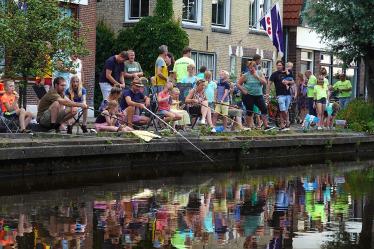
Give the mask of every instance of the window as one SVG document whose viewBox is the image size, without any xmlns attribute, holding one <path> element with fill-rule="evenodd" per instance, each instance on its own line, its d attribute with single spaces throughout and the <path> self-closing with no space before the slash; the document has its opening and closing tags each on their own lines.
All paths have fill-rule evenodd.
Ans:
<svg viewBox="0 0 374 249">
<path fill-rule="evenodd" d="M 263 29 L 260 24 L 260 21 L 261 19 L 267 12 L 271 7 L 271 0 L 252 0 L 254 1 L 250 1 L 249 16 L 250 14 L 249 23 L 249 27 L 253 29 Z"/>
<path fill-rule="evenodd" d="M 207 53 L 203 52 L 193 51 L 192 53 L 192 57 L 191 57 L 195 62 L 197 70 L 202 66 L 206 66 L 207 70 L 211 71 L 212 73 L 213 78 L 215 78 L 216 72 L 216 57 L 214 53 Z"/>
<path fill-rule="evenodd" d="M 184 24 L 193 25 L 197 25 L 201 26 L 201 18 L 202 4 L 202 0 L 183 0 L 182 15 L 182 21 Z"/>
<path fill-rule="evenodd" d="M 262 72 L 266 78 L 270 77 L 270 76 L 272 72 L 272 61 L 270 60 L 262 60 Z"/>
<path fill-rule="evenodd" d="M 125 22 L 136 22 L 142 17 L 149 16 L 149 0 L 126 0 L 125 3 Z"/>
<path fill-rule="evenodd" d="M 301 52 L 301 72 L 303 73 L 307 70 L 309 70 L 313 72 L 313 59 L 314 55 L 313 51 L 309 51 L 303 50 Z"/>
<path fill-rule="evenodd" d="M 230 6 L 230 1 L 228 0 L 212 0 L 212 25 L 214 26 L 223 27 L 228 29 L 229 27 Z"/>
</svg>

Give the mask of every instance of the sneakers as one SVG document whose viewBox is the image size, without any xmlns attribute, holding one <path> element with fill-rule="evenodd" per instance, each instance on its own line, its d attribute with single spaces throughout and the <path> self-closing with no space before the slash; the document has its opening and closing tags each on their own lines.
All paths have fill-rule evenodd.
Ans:
<svg viewBox="0 0 374 249">
<path fill-rule="evenodd" d="M 201 119 L 200 124 L 205 125 L 206 124 L 206 120 L 205 119 Z"/>
<path fill-rule="evenodd" d="M 211 133 L 216 133 L 216 129 L 214 127 L 211 129 Z"/>
<path fill-rule="evenodd" d="M 67 134 L 72 134 L 73 127 L 70 125 L 68 125 L 67 128 Z"/>
<path fill-rule="evenodd" d="M 82 132 L 84 133 L 88 133 L 88 130 L 86 125 L 81 125 Z"/>
<path fill-rule="evenodd" d="M 290 128 L 284 127 L 283 128 L 279 128 L 279 131 L 290 131 Z"/>
<path fill-rule="evenodd" d="M 275 129 L 275 127 L 268 126 L 264 128 L 264 131 L 269 131 Z"/>
<path fill-rule="evenodd" d="M 317 130 L 323 130 L 323 128 L 319 126 L 318 128 L 317 126 Z"/>
</svg>

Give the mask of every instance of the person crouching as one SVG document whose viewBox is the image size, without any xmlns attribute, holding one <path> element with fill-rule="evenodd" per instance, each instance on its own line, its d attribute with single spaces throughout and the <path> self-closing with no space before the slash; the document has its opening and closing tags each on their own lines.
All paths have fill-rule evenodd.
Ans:
<svg viewBox="0 0 374 249">
<path fill-rule="evenodd" d="M 110 100 L 112 101 L 109 101 L 107 106 L 104 111 L 100 113 L 95 122 L 95 128 L 97 132 L 105 131 L 110 132 L 125 132 L 132 131 L 133 129 L 127 126 L 119 124 L 119 120 L 117 116 L 119 112 L 118 109 L 118 102 L 114 100 Z"/>
</svg>

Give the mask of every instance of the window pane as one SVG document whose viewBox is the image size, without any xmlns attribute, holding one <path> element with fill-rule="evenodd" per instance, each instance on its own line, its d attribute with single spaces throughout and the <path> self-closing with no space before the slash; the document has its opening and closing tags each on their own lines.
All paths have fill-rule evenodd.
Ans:
<svg viewBox="0 0 374 249">
<path fill-rule="evenodd" d="M 252 4 L 251 5 L 251 10 L 250 14 L 251 12 L 250 23 L 250 27 L 256 28 L 255 27 L 255 26 L 257 22 L 257 11 L 258 1 L 260 0 L 254 0 Z"/>
<path fill-rule="evenodd" d="M 149 0 L 141 0 L 141 17 L 149 16 Z"/>
<path fill-rule="evenodd" d="M 331 55 L 327 54 L 322 54 L 321 59 L 321 63 L 324 64 L 331 64 Z"/>
<path fill-rule="evenodd" d="M 217 0 L 213 0 L 212 3 L 212 24 L 217 24 L 217 11 L 218 5 Z"/>
<path fill-rule="evenodd" d="M 223 26 L 225 26 L 225 0 L 212 0 L 212 24 Z"/>
<path fill-rule="evenodd" d="M 197 0 L 183 0 L 183 10 L 182 19 L 185 21 L 193 22 L 197 22 Z"/>
<path fill-rule="evenodd" d="M 139 13 L 140 15 L 140 0 L 130 0 L 130 18 L 138 18 L 140 17 Z"/>
</svg>

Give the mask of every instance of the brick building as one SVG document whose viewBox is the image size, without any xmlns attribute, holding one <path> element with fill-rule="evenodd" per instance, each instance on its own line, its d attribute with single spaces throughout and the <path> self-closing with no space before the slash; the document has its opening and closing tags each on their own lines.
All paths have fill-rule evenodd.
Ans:
<svg viewBox="0 0 374 249">
<path fill-rule="evenodd" d="M 285 57 L 285 61 L 290 61 L 295 64 L 294 71 L 297 72 L 305 72 L 305 70 L 310 70 L 317 75 L 321 67 L 326 67 L 328 74 L 329 81 L 332 85 L 338 80 L 335 76 L 344 71 L 342 67 L 342 61 L 334 55 L 328 52 L 329 48 L 327 44 L 321 41 L 321 37 L 311 28 L 307 27 L 305 18 L 303 18 L 303 12 L 307 4 L 308 0 L 284 0 L 283 19 L 285 43 L 286 50 Z M 353 97 L 363 96 L 365 91 L 364 82 L 364 64 L 359 60 L 358 62 L 353 62 L 345 71 L 347 76 L 351 81 L 353 85 Z"/>
<path fill-rule="evenodd" d="M 65 9 L 63 10 L 66 14 L 71 15 L 79 19 L 84 27 L 77 35 L 86 35 L 86 46 L 89 51 L 89 55 L 83 58 L 81 58 L 83 66 L 82 71 L 82 80 L 87 90 L 87 102 L 89 106 L 93 106 L 93 101 L 95 78 L 95 66 L 96 40 L 96 0 L 71 0 L 68 6 L 63 5 Z M 37 102 L 38 100 L 32 88 L 33 80 L 31 80 L 27 88 L 27 109 L 35 113 L 37 109 Z M 0 69 L 5 66 L 5 60 L 0 58 Z"/>
<path fill-rule="evenodd" d="M 188 34 L 190 42 L 190 46 L 193 50 L 193 57 L 198 68 L 203 64 L 217 76 L 219 70 L 224 69 L 236 75 L 242 70 L 243 62 L 251 58 L 256 53 L 261 54 L 264 60 L 263 64 L 264 72 L 267 74 L 271 71 L 277 58 L 277 53 L 266 33 L 260 26 L 259 20 L 264 14 L 277 1 L 269 0 L 214 0 L 210 1 L 204 0 L 175 0 L 173 5 L 175 18 L 181 20 L 181 24 Z M 103 20 L 116 32 L 125 27 L 133 25 L 143 16 L 152 15 L 155 5 L 156 0 L 99 0 L 97 3 L 97 21 Z M 279 1 L 281 11 L 283 4 L 283 0 Z"/>
</svg>

